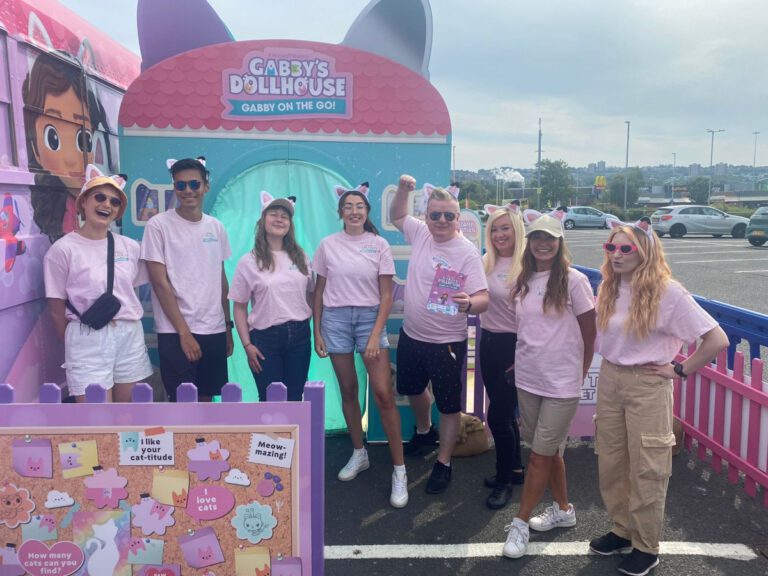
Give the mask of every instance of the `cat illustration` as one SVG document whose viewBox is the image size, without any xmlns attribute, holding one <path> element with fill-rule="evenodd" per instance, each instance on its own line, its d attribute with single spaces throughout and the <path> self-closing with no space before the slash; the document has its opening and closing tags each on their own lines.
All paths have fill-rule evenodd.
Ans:
<svg viewBox="0 0 768 576">
<path fill-rule="evenodd" d="M 265 524 L 260 513 L 258 513 L 251 509 L 246 509 L 243 524 L 246 530 L 254 536 L 258 536 L 263 531 Z"/>
<path fill-rule="evenodd" d="M 188 493 L 186 489 L 182 489 L 181 493 L 178 493 L 172 490 L 172 499 L 175 507 L 186 508 L 187 500 Z"/>
<path fill-rule="evenodd" d="M 270 567 L 266 565 L 263 569 L 255 568 L 255 576 L 270 576 Z"/>
<path fill-rule="evenodd" d="M 34 461 L 31 457 L 28 457 L 26 467 L 28 475 L 34 477 L 41 476 L 41 472 L 43 465 L 43 459 L 42 457 Z"/>
<path fill-rule="evenodd" d="M 200 548 L 197 549 L 198 559 L 201 564 L 211 562 L 213 558 L 213 551 L 210 545 L 204 550 Z"/>
<path fill-rule="evenodd" d="M 113 574 L 120 558 L 120 554 L 115 540 L 118 532 L 118 528 L 113 518 L 102 524 L 93 524 L 94 537 L 87 540 L 85 548 L 89 556 L 87 563 L 87 568 L 88 574 L 92 575 Z"/>
<path fill-rule="evenodd" d="M 134 538 L 130 540 L 129 549 L 129 554 L 138 555 L 138 550 L 142 550 L 146 551 L 146 546 L 144 540 L 140 538 Z"/>
<path fill-rule="evenodd" d="M 39 524 L 40 528 L 47 528 L 50 533 L 56 532 L 56 521 L 54 517 L 49 515 L 40 517 Z"/>
<path fill-rule="evenodd" d="M 163 519 L 167 515 L 171 508 L 171 506 L 168 506 L 155 501 L 152 506 L 149 513 L 151 515 L 155 515 L 159 519 Z"/>
<path fill-rule="evenodd" d="M 120 434 L 123 451 L 130 449 L 136 452 L 138 451 L 139 437 L 139 432 L 124 432 Z"/>
<path fill-rule="evenodd" d="M 70 469 L 79 468 L 83 465 L 79 462 L 80 454 L 76 453 L 63 453 L 60 458 L 62 467 L 64 469 Z"/>
<path fill-rule="evenodd" d="M 221 449 L 217 449 L 213 451 L 209 451 L 209 459 L 213 461 L 218 461 L 222 460 L 222 456 L 220 450 Z"/>
</svg>

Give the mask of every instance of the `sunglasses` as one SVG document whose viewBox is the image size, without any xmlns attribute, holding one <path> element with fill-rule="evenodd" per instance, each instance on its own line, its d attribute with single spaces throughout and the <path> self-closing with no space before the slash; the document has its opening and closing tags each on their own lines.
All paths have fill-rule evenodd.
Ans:
<svg viewBox="0 0 768 576">
<path fill-rule="evenodd" d="M 105 193 L 98 192 L 93 195 L 93 197 L 97 203 L 102 203 L 108 199 L 111 206 L 114 207 L 118 207 L 122 206 L 122 200 L 119 198 L 110 196 L 109 198 Z"/>
<path fill-rule="evenodd" d="M 453 212 L 449 212 L 431 211 L 429 215 L 430 220 L 435 222 L 440 220 L 441 216 L 448 222 L 453 222 L 457 218 L 457 214 Z"/>
<path fill-rule="evenodd" d="M 200 189 L 203 183 L 199 180 L 190 180 L 188 181 L 174 181 L 174 189 L 181 192 L 186 190 L 188 185 L 192 191 L 196 191 Z"/>
<path fill-rule="evenodd" d="M 603 245 L 604 250 L 608 253 L 613 253 L 619 250 L 623 254 L 629 254 L 637 251 L 638 249 L 636 245 L 632 244 L 618 244 L 609 242 Z"/>
</svg>

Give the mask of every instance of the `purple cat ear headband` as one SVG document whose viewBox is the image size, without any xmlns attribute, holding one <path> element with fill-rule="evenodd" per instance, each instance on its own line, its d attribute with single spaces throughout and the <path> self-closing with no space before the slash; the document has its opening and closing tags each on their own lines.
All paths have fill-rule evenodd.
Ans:
<svg viewBox="0 0 768 576">
<path fill-rule="evenodd" d="M 422 206 L 422 212 L 426 212 L 429 200 L 432 193 L 437 187 L 429 183 L 425 183 L 423 187 Z M 458 200 L 460 189 L 457 183 L 452 183 L 449 187 L 442 188 L 447 192 L 455 199 Z"/>
<path fill-rule="evenodd" d="M 488 214 L 492 214 L 496 211 L 501 209 L 505 209 L 508 213 L 520 216 L 520 205 L 509 203 L 504 206 L 500 206 L 489 204 L 485 204 L 484 209 Z"/>
<path fill-rule="evenodd" d="M 353 191 L 359 192 L 368 202 L 369 182 L 362 182 L 357 188 L 351 189 L 336 185 L 334 188 L 334 197 L 337 202 L 341 199 L 342 196 L 348 192 Z"/>
<path fill-rule="evenodd" d="M 606 221 L 607 226 L 611 229 L 617 228 L 623 226 L 635 228 L 643 232 L 649 239 L 652 244 L 656 242 L 656 236 L 650 224 L 644 220 L 639 220 L 633 223 L 623 222 L 615 218 L 607 218 Z"/>
</svg>

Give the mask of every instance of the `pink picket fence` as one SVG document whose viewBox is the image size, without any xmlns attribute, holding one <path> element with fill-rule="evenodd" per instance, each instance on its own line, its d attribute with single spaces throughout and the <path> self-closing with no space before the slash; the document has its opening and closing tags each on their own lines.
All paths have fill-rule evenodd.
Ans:
<svg viewBox="0 0 768 576">
<path fill-rule="evenodd" d="M 727 480 L 735 485 L 743 479 L 745 492 L 754 498 L 758 496 L 758 486 L 761 486 L 763 504 L 768 508 L 768 382 L 763 381 L 763 362 L 758 358 L 752 359 L 750 375 L 744 373 L 744 355 L 740 352 L 735 352 L 732 370 L 727 368 L 727 352 L 723 350 L 714 363 L 685 378 L 675 380 L 675 415 L 682 424 L 685 435 L 684 446 L 691 452 L 696 441 L 695 453 L 699 460 L 707 460 L 714 471 L 720 473 L 727 466 Z M 687 354 L 692 354 L 695 349 L 695 345 L 689 345 Z M 677 359 L 681 362 L 687 356 L 680 354 Z"/>
</svg>

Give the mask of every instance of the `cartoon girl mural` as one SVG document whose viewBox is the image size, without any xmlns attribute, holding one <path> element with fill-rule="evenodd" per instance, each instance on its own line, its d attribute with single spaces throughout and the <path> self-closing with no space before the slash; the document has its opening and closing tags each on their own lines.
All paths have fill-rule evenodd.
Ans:
<svg viewBox="0 0 768 576">
<path fill-rule="evenodd" d="M 24 114 L 29 170 L 36 173 L 31 195 L 35 223 L 52 242 L 78 227 L 74 199 L 83 182 L 85 166 L 93 161 L 94 130 L 101 129 L 98 138 L 104 141 L 102 160 L 98 164 L 111 168 L 111 151 L 107 141 L 109 132 L 106 112 L 93 91 L 86 89 L 86 80 L 81 70 L 52 55 L 43 53 L 38 55 L 23 85 Z"/>
</svg>

